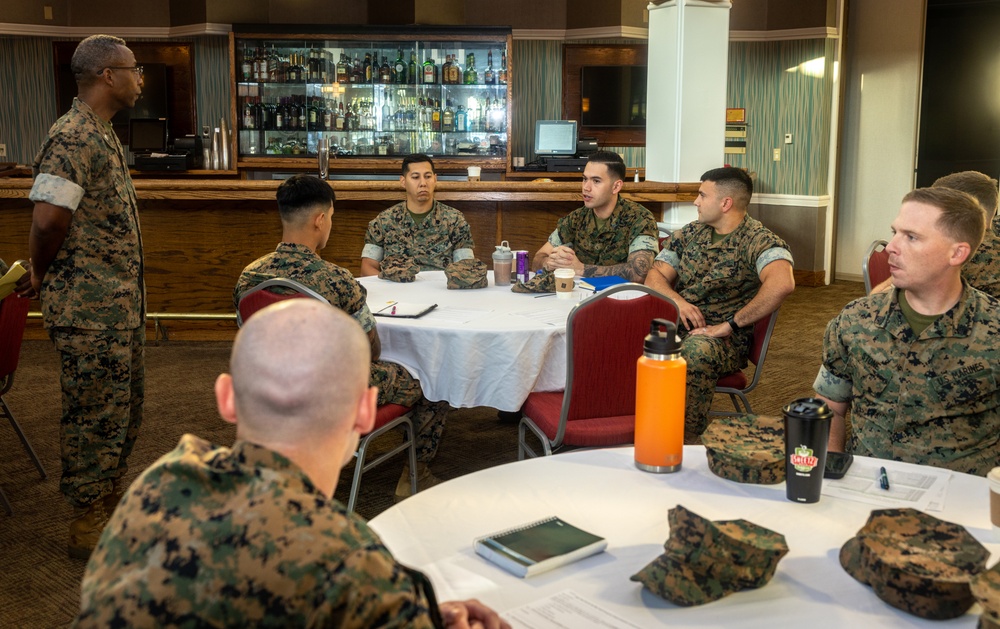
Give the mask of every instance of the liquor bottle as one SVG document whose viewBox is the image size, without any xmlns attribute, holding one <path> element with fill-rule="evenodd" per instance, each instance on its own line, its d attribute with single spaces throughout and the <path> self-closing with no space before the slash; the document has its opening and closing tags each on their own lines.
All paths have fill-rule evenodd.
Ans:
<svg viewBox="0 0 1000 629">
<path fill-rule="evenodd" d="M 422 74 L 423 78 L 422 82 L 425 84 L 435 84 L 438 82 L 437 73 L 437 67 L 432 58 L 428 57 L 422 65 Z"/>
<path fill-rule="evenodd" d="M 273 45 L 272 45 L 271 50 L 268 56 L 268 81 L 276 83 L 280 81 L 281 66 L 280 59 Z"/>
<path fill-rule="evenodd" d="M 366 51 L 362 68 L 362 78 L 364 83 L 371 83 L 372 71 L 372 66 L 371 53 Z M 355 57 L 357 60 L 357 53 Z"/>
<path fill-rule="evenodd" d="M 466 110 L 463 105 L 460 104 L 455 115 L 455 131 L 460 132 L 466 132 L 468 129 L 468 118 Z"/>
<path fill-rule="evenodd" d="M 508 77 L 507 60 L 506 52 L 504 49 L 501 53 L 501 66 L 498 79 L 500 84 L 506 85 L 508 81 Z"/>
<path fill-rule="evenodd" d="M 447 54 L 445 60 L 442 64 L 440 68 L 441 82 L 443 84 L 451 84 L 450 78 L 452 65 L 453 65 L 452 58 L 452 54 Z"/>
<path fill-rule="evenodd" d="M 458 60 L 457 53 L 452 56 L 452 61 L 449 70 L 449 76 L 448 80 L 449 84 L 457 85 L 462 83 L 462 70 Z"/>
<path fill-rule="evenodd" d="M 363 83 L 365 78 L 363 66 L 362 65 L 358 53 L 355 53 L 353 62 L 350 66 L 349 73 L 349 82 L 354 83 Z"/>
<path fill-rule="evenodd" d="M 242 51 L 241 66 L 241 80 L 244 82 L 248 82 L 252 80 L 254 71 L 253 64 L 253 59 L 245 44 Z"/>
<path fill-rule="evenodd" d="M 410 60 L 408 65 L 407 78 L 409 84 L 416 84 L 419 82 L 418 67 L 416 60 L 416 54 L 414 50 L 411 50 Z"/>
<path fill-rule="evenodd" d="M 353 120 L 352 112 L 350 106 L 346 108 L 343 107 L 343 103 L 341 101 L 337 114 L 337 118 L 338 130 L 346 131 L 350 130 Z"/>
<path fill-rule="evenodd" d="M 407 83 L 407 65 L 403 57 L 402 49 L 399 48 L 397 57 L 392 68 L 392 82 L 398 84 L 403 84 Z"/>
<path fill-rule="evenodd" d="M 441 117 L 440 100 L 435 99 L 434 105 L 432 109 L 431 118 L 431 130 L 434 132 L 441 132 Z"/>
<path fill-rule="evenodd" d="M 490 85 L 496 85 L 496 75 L 493 66 L 492 50 L 488 50 L 488 64 L 487 68 L 484 73 L 484 83 Z"/>
<path fill-rule="evenodd" d="M 299 99 L 300 100 L 298 109 L 299 117 L 298 126 L 299 130 L 307 130 L 308 112 L 304 98 L 300 96 Z"/>
<path fill-rule="evenodd" d="M 336 126 L 336 120 L 335 103 L 329 100 L 325 100 L 322 112 L 323 112 L 323 120 L 322 125 L 325 130 L 335 130 Z"/>
<path fill-rule="evenodd" d="M 289 83 L 294 83 L 298 80 L 297 76 L 296 55 L 295 53 L 290 53 L 289 60 L 289 64 L 288 69 L 286 75 L 286 81 Z"/>
<path fill-rule="evenodd" d="M 464 84 L 478 84 L 478 73 L 475 68 L 475 60 L 474 53 L 471 52 L 467 54 L 467 61 L 466 59 L 467 66 L 464 75 Z"/>
<path fill-rule="evenodd" d="M 244 129 L 255 129 L 255 120 L 251 101 L 249 97 L 245 97 L 244 105 L 241 118 L 242 120 L 242 125 Z"/>
<path fill-rule="evenodd" d="M 451 132 L 455 130 L 454 117 L 455 116 L 450 99 L 446 99 L 446 107 L 441 116 L 441 130 L 444 132 Z"/>
<path fill-rule="evenodd" d="M 347 62 L 346 64 L 345 54 L 342 52 L 336 67 L 336 83 L 347 83 L 348 79 Z"/>
<path fill-rule="evenodd" d="M 388 63 L 387 58 L 384 54 L 382 57 L 382 62 L 379 68 L 379 83 L 388 84 L 392 82 L 391 68 Z"/>
</svg>

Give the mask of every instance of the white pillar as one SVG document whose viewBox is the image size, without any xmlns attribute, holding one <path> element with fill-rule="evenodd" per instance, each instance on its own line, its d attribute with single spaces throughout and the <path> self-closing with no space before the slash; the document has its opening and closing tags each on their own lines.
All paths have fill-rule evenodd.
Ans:
<svg viewBox="0 0 1000 629">
<path fill-rule="evenodd" d="M 697 182 L 704 171 L 724 165 L 725 119 L 729 40 L 729 0 L 668 0 L 659 5 L 649 4 L 646 151 L 646 180 L 662 182 Z M 679 226 L 696 219 L 696 210 L 691 203 L 676 203 L 664 211 L 663 221 L 673 226 Z"/>
</svg>

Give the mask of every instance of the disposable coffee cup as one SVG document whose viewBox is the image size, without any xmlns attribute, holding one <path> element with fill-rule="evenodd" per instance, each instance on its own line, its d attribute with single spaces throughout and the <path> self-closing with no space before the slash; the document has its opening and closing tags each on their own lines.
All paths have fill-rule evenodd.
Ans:
<svg viewBox="0 0 1000 629">
<path fill-rule="evenodd" d="M 823 401 L 817 398 L 800 398 L 784 407 L 786 486 L 786 495 L 789 501 L 802 503 L 814 503 L 819 501 L 825 467 L 832 412 Z"/>
<path fill-rule="evenodd" d="M 554 271 L 556 294 L 558 298 L 569 299 L 573 298 L 575 272 L 573 269 L 559 268 Z"/>
<path fill-rule="evenodd" d="M 994 541 L 1000 542 L 1000 467 L 995 467 L 987 475 L 990 491 L 990 512 Z"/>
<path fill-rule="evenodd" d="M 467 170 L 468 174 L 468 181 L 480 181 L 481 173 L 481 167 L 475 166 L 469 166 Z"/>
</svg>

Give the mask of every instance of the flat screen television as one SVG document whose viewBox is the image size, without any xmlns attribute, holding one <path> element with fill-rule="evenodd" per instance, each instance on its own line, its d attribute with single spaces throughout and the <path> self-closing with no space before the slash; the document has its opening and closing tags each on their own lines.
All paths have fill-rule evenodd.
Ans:
<svg viewBox="0 0 1000 629">
<path fill-rule="evenodd" d="M 584 66 L 581 70 L 581 121 L 584 127 L 646 127 L 646 100 L 647 66 Z"/>
<path fill-rule="evenodd" d="M 577 150 L 577 122 L 560 120 L 537 120 L 535 128 L 535 155 L 541 157 L 575 156 Z"/>
<path fill-rule="evenodd" d="M 134 154 L 165 153 L 167 148 L 168 128 L 166 118 L 130 118 L 129 123 L 129 150 Z"/>
</svg>

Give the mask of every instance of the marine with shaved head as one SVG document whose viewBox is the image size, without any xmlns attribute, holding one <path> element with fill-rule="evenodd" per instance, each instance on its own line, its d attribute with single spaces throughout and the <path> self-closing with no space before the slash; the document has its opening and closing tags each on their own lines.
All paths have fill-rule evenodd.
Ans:
<svg viewBox="0 0 1000 629">
<path fill-rule="evenodd" d="M 369 341 L 354 318 L 316 300 L 288 300 L 260 311 L 240 330 L 233 348 L 229 374 L 220 375 L 214 388 L 221 418 L 236 425 L 236 440 L 231 448 L 215 446 L 190 434 L 183 436 L 177 448 L 160 459 L 133 483 L 109 522 L 84 574 L 78 627 L 206 624 L 231 626 L 444 627 L 509 627 L 491 610 L 475 600 L 437 604 L 430 583 L 420 572 L 400 565 L 365 522 L 332 497 L 342 466 L 350 460 L 360 437 L 374 425 L 378 388 L 368 386 Z"/>
</svg>

